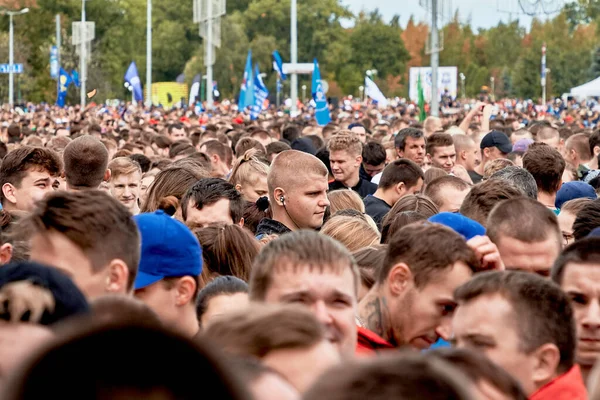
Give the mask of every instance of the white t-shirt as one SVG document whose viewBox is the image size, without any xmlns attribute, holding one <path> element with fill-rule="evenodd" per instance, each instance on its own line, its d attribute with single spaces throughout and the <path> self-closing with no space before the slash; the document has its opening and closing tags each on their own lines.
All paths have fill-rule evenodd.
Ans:
<svg viewBox="0 0 600 400">
<path fill-rule="evenodd" d="M 372 183 L 379 185 L 380 180 L 383 172 L 379 172 L 381 173 L 376 174 L 371 180 Z"/>
</svg>

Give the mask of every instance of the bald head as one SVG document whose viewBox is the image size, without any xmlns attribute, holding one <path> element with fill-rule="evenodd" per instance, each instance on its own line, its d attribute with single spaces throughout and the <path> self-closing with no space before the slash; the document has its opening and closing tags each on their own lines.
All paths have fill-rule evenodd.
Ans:
<svg viewBox="0 0 600 400">
<path fill-rule="evenodd" d="M 452 136 L 456 152 L 465 151 L 469 150 L 474 147 L 476 146 L 476 145 L 473 139 L 468 136 L 464 134 L 456 134 Z"/>
<path fill-rule="evenodd" d="M 268 186 L 270 201 L 274 201 L 272 197 L 275 189 L 279 187 L 285 190 L 288 190 L 302 184 L 303 181 L 315 175 L 326 177 L 328 176 L 328 170 L 324 163 L 313 155 L 304 152 L 293 150 L 287 150 L 278 154 L 271 165 L 270 171 L 268 175 Z"/>
<path fill-rule="evenodd" d="M 86 135 L 78 138 L 69 143 L 66 147 L 63 154 L 66 180 L 69 188 L 78 190 L 93 189 L 97 189 L 102 181 L 106 173 L 109 155 L 107 149 L 101 141 L 90 135 Z"/>
<path fill-rule="evenodd" d="M 428 137 L 435 132 L 443 130 L 443 127 L 441 119 L 437 117 L 431 116 L 430 116 L 425 119 L 423 126 L 423 129 L 426 137 Z"/>
</svg>

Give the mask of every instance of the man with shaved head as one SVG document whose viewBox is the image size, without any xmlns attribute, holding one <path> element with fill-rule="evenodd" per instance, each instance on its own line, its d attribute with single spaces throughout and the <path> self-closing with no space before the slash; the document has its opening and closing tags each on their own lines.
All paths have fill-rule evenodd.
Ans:
<svg viewBox="0 0 600 400">
<path fill-rule="evenodd" d="M 537 142 L 544 143 L 557 150 L 561 152 L 564 145 L 564 141 L 560 137 L 559 131 L 553 127 L 547 126 L 542 128 L 538 131 L 537 138 Z"/>
<path fill-rule="evenodd" d="M 480 150 L 474 140 L 468 136 L 463 134 L 458 134 L 452 136 L 456 153 L 456 157 L 455 164 L 464 167 L 472 179 L 475 177 L 474 170 L 481 162 L 481 155 Z"/>
<path fill-rule="evenodd" d="M 78 138 L 70 142 L 66 147 L 63 154 L 64 164 L 64 171 L 68 190 L 89 190 L 98 189 L 102 181 L 108 181 L 110 178 L 110 173 L 107 168 L 109 157 L 108 151 L 104 144 L 93 136 L 87 135 Z"/>
<path fill-rule="evenodd" d="M 256 234 L 258 238 L 268 235 L 275 234 L 279 235 L 302 229 L 317 229 L 322 226 L 326 207 L 330 204 L 327 198 L 328 182 L 328 171 L 326 166 L 316 157 L 307 153 L 292 150 L 282 152 L 276 157 L 271 165 L 267 180 L 268 186 L 270 207 L 273 219 L 265 218 L 259 223 Z"/>
</svg>

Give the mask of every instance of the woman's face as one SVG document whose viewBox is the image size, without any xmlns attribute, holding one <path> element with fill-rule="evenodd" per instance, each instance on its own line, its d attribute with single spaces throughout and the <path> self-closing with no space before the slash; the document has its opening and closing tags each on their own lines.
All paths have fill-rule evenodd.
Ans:
<svg viewBox="0 0 600 400">
<path fill-rule="evenodd" d="M 251 202 L 255 202 L 261 197 L 268 195 L 267 176 L 257 173 L 253 173 L 248 181 L 241 184 L 237 185 L 236 189 L 239 191 L 244 199 Z"/>
</svg>

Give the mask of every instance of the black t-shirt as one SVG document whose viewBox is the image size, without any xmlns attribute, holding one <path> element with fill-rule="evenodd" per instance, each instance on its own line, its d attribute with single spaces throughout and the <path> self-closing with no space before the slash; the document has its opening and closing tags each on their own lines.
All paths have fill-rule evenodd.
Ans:
<svg viewBox="0 0 600 400">
<path fill-rule="evenodd" d="M 364 198 L 365 210 L 367 215 L 371 216 L 381 231 L 381 224 L 385 216 L 391 210 L 391 206 L 384 201 L 372 195 L 369 195 Z"/>
<path fill-rule="evenodd" d="M 363 198 L 370 194 L 374 194 L 378 187 L 377 185 L 364 179 L 360 179 L 357 185 L 351 188 L 348 188 L 340 182 L 334 181 L 329 184 L 329 190 L 346 189 L 350 189 L 356 192 Z"/>
<path fill-rule="evenodd" d="M 474 184 L 480 183 L 482 180 L 483 176 L 474 171 L 467 171 L 470 177 Z"/>
</svg>

